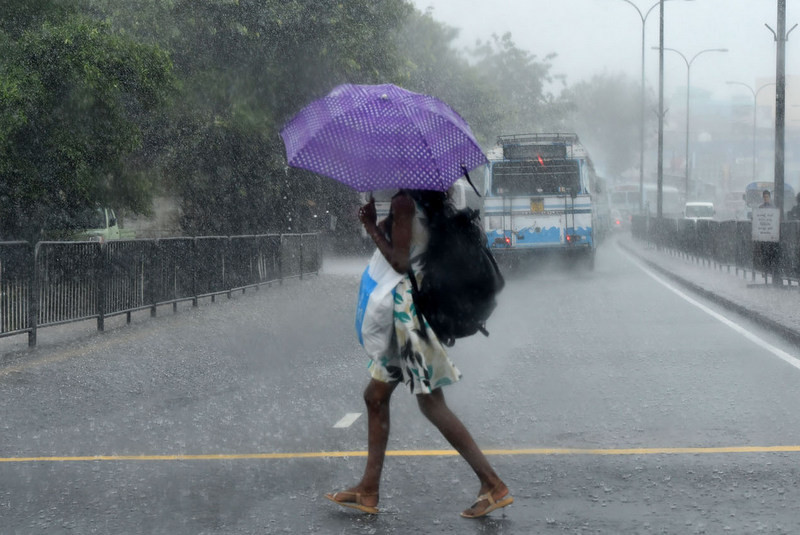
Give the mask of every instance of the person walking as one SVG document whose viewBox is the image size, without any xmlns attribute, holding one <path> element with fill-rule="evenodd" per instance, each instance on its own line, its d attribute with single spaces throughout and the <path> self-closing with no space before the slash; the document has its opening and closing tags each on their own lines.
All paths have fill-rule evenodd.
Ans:
<svg viewBox="0 0 800 535">
<path fill-rule="evenodd" d="M 457 382 L 461 376 L 434 332 L 424 326 L 413 305 L 411 280 L 407 274 L 410 268 L 419 284 L 424 276 L 424 255 L 429 239 L 429 221 L 443 210 L 448 199 L 445 192 L 421 190 L 401 190 L 392 198 L 389 216 L 377 224 L 374 198 L 360 208 L 359 218 L 380 252 L 397 272 L 405 275 L 395 288 L 394 320 L 394 335 L 390 349 L 384 357 L 370 360 L 368 367 L 371 378 L 363 394 L 368 416 L 368 455 L 362 478 L 353 488 L 324 495 L 338 505 L 373 514 L 378 513 L 380 482 L 389 435 L 390 421 L 389 401 L 396 387 L 403 382 L 416 397 L 420 410 L 467 462 L 479 479 L 480 487 L 476 501 L 460 514 L 467 518 L 478 518 L 514 502 L 509 489 L 496 473 L 464 425 L 446 404 L 442 387 Z"/>
</svg>

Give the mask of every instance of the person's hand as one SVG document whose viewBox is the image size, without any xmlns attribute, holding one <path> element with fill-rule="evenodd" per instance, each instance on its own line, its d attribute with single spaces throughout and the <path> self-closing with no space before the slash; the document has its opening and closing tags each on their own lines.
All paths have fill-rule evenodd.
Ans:
<svg viewBox="0 0 800 535">
<path fill-rule="evenodd" d="M 359 209 L 359 218 L 363 225 L 366 226 L 371 223 L 373 225 L 376 223 L 377 217 L 374 198 L 370 198 L 370 201 Z"/>
</svg>

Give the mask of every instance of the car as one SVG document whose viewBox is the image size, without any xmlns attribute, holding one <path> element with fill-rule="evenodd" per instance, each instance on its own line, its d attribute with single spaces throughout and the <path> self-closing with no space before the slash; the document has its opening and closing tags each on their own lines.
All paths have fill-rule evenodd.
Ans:
<svg viewBox="0 0 800 535">
<path fill-rule="evenodd" d="M 135 239 L 135 230 L 120 228 L 119 221 L 113 209 L 105 207 L 96 207 L 81 211 L 72 217 L 66 219 L 60 217 L 47 223 L 43 233 L 43 240 L 70 240 L 104 242 L 111 240 L 130 239 Z"/>
<path fill-rule="evenodd" d="M 693 201 L 685 203 L 683 214 L 685 219 L 690 219 L 695 221 L 700 220 L 713 220 L 716 213 L 713 202 L 707 202 Z"/>
</svg>

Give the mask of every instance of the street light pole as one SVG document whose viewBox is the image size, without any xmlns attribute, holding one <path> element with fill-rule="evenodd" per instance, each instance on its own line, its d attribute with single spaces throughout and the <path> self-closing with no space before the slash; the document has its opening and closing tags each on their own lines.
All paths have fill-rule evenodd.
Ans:
<svg viewBox="0 0 800 535">
<path fill-rule="evenodd" d="M 727 81 L 726 83 L 730 85 L 740 85 L 747 88 L 753 94 L 753 116 L 752 149 L 752 180 L 753 182 L 757 181 L 756 170 L 756 152 L 757 114 L 757 96 L 764 88 L 777 85 L 774 82 L 768 83 L 761 86 L 756 90 L 747 84 L 735 81 Z"/>
<path fill-rule="evenodd" d="M 777 30 L 773 30 L 769 25 L 764 24 L 773 34 L 777 44 L 776 59 L 776 87 L 775 126 L 775 158 L 774 181 L 774 200 L 780 211 L 780 221 L 783 220 L 784 173 L 785 113 L 785 47 L 789 34 L 799 25 L 795 24 L 787 33 L 786 28 L 786 0 L 777 0 Z"/>
<path fill-rule="evenodd" d="M 696 58 L 702 54 L 709 52 L 728 52 L 727 48 L 706 49 L 702 50 L 694 55 L 691 59 L 687 59 L 685 55 L 676 49 L 664 47 L 663 49 L 677 53 L 684 61 L 687 67 L 687 80 L 686 113 L 686 147 L 685 180 L 685 190 L 686 198 L 689 198 L 690 162 L 690 90 L 691 86 L 690 79 L 691 67 Z"/>
<path fill-rule="evenodd" d="M 658 119 L 658 149 L 657 172 L 657 217 L 660 223 L 663 215 L 663 148 L 664 126 L 664 39 L 664 0 L 660 0 L 659 19 L 659 92 Z"/>
<path fill-rule="evenodd" d="M 644 186 L 643 188 L 644 170 L 645 130 L 645 61 L 646 39 L 646 21 L 653 9 L 659 6 L 661 2 L 655 2 L 644 14 L 641 9 L 630 0 L 622 0 L 633 7 L 637 12 L 641 20 L 642 25 L 641 36 L 641 75 L 640 98 L 640 152 L 639 167 L 640 171 L 639 176 L 639 213 L 643 213 Z M 694 0 L 682 0 L 687 2 Z M 665 2 L 670 0 L 664 0 Z"/>
</svg>

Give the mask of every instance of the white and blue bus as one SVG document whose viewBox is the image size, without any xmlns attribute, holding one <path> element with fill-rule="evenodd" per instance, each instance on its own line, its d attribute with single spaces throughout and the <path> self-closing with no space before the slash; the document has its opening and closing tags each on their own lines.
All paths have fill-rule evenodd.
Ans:
<svg viewBox="0 0 800 535">
<path fill-rule="evenodd" d="M 489 162 L 486 168 L 484 191 L 484 224 L 489 246 L 498 258 L 509 257 L 514 260 L 519 256 L 546 250 L 558 250 L 580 254 L 593 266 L 596 243 L 595 235 L 596 215 L 593 205 L 593 195 L 601 194 L 591 160 L 576 134 L 566 133 L 499 136 L 497 146 L 488 153 Z"/>
</svg>

